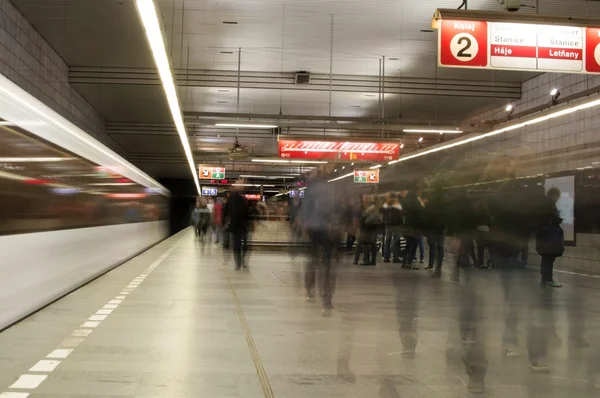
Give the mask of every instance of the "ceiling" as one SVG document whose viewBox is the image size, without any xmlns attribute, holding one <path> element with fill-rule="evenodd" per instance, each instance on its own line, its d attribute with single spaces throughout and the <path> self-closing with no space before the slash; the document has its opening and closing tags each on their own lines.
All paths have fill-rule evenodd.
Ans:
<svg viewBox="0 0 600 398">
<path fill-rule="evenodd" d="M 252 120 L 276 123 L 284 132 L 301 136 L 403 139 L 406 151 L 438 142 L 439 136 L 428 136 L 420 145 L 414 136 L 402 136 L 401 127 L 435 125 L 456 126 L 474 114 L 519 98 L 521 83 L 535 75 L 528 73 L 437 68 L 437 34 L 423 31 L 429 29 L 432 15 L 436 8 L 457 8 L 461 0 L 302 0 L 156 0 L 159 6 L 192 147 L 197 162 L 226 162 L 229 171 L 272 173 L 305 171 L 295 167 L 274 167 L 247 162 L 236 162 L 234 167 L 227 159 L 227 149 L 232 146 L 236 130 L 214 128 L 215 122 Z M 155 178 L 189 178 L 189 173 L 133 0 L 11 0 L 70 66 L 69 79 L 72 85 L 105 118 L 111 135 L 129 152 L 131 161 Z M 239 130 L 240 141 L 256 156 L 276 156 L 276 132 L 269 130 Z M 575 17 L 600 15 L 600 3 L 573 0 L 568 3 L 568 14 Z M 560 15 L 565 14 L 565 2 L 560 0 L 540 0 L 541 13 Z M 384 113 L 378 100 L 380 59 L 385 56 Z M 470 0 L 470 8 L 502 10 L 496 0 Z M 310 86 L 294 85 L 294 72 L 307 71 L 312 75 Z M 239 48 L 241 52 L 239 106 L 237 100 Z M 520 12 L 535 12 L 532 8 Z"/>
</svg>

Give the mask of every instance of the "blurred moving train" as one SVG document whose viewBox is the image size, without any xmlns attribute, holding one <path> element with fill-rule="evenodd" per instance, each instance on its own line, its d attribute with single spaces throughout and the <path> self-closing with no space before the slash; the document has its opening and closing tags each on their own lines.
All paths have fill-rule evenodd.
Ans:
<svg viewBox="0 0 600 398">
<path fill-rule="evenodd" d="M 168 233 L 169 205 L 169 193 L 165 188 L 111 150 L 4 77 L 0 74 L 0 331 L 10 325 L 143 251 L 165 238 Z"/>
</svg>

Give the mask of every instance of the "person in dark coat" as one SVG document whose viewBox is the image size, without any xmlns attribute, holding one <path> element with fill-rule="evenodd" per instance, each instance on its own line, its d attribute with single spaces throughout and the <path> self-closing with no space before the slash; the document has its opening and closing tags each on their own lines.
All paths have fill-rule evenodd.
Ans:
<svg viewBox="0 0 600 398">
<path fill-rule="evenodd" d="M 323 281 L 322 292 L 323 316 L 330 316 L 333 308 L 332 302 L 336 281 L 336 273 L 335 266 L 332 261 L 332 256 L 334 247 L 334 230 L 331 225 L 337 217 L 333 212 L 337 211 L 333 187 L 328 183 L 323 171 L 318 170 L 308 182 L 304 201 L 299 215 L 303 226 L 303 230 L 307 232 L 311 241 L 311 255 L 306 264 L 305 279 L 306 297 L 308 301 L 314 300 L 317 267 L 322 263 L 325 276 L 319 279 Z"/>
<path fill-rule="evenodd" d="M 236 271 L 242 267 L 246 268 L 248 266 L 247 262 L 248 238 L 250 218 L 250 209 L 247 200 L 241 194 L 239 189 L 235 189 L 229 196 L 223 212 L 223 218 L 225 221 L 228 231 L 231 235 Z"/>
<path fill-rule="evenodd" d="M 376 266 L 377 248 L 377 230 L 382 224 L 382 218 L 376 199 L 372 196 L 366 195 L 363 199 L 365 208 L 362 214 L 360 222 L 360 233 L 356 253 L 354 259 L 354 265 L 358 264 L 361 255 L 364 251 L 363 261 L 361 265 L 366 266 Z"/>
<path fill-rule="evenodd" d="M 553 280 L 553 269 L 556 258 L 562 256 L 564 249 L 564 235 L 560 225 L 563 220 L 560 216 L 556 204 L 562 194 L 558 188 L 551 188 L 540 205 L 539 220 L 536 238 L 536 250 L 542 258 L 541 263 L 541 282 L 543 286 L 550 287 L 561 287 L 563 285 Z"/>
<path fill-rule="evenodd" d="M 423 186 L 418 182 L 413 189 L 409 192 L 404 201 L 405 226 L 404 230 L 404 234 L 406 241 L 406 254 L 403 260 L 402 268 L 413 269 L 418 269 L 417 265 L 413 265 L 416 256 L 416 252 L 419 244 L 419 237 L 422 235 L 424 204 L 421 196 L 423 192 Z"/>
<path fill-rule="evenodd" d="M 441 271 L 444 258 L 444 248 L 448 209 L 445 207 L 442 191 L 438 189 L 429 196 L 424 212 L 424 233 L 427 239 L 429 250 L 429 263 L 427 269 L 434 271 L 431 277 L 441 277 Z"/>
<path fill-rule="evenodd" d="M 404 218 L 403 209 L 396 193 L 392 191 L 388 196 L 387 202 L 383 206 L 382 211 L 385 227 L 385 237 L 383 254 L 384 262 L 390 263 L 390 255 L 392 255 L 394 263 L 400 263 L 400 243 L 402 231 L 402 227 L 404 223 Z"/>
</svg>

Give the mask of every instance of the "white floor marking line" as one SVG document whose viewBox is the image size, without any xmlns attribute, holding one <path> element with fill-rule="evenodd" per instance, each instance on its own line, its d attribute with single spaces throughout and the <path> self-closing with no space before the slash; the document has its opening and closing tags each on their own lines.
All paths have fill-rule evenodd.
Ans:
<svg viewBox="0 0 600 398">
<path fill-rule="evenodd" d="M 76 329 L 71 335 L 75 337 L 85 337 L 89 336 L 92 332 L 92 330 L 86 329 Z"/>
<path fill-rule="evenodd" d="M 45 375 L 35 375 L 25 374 L 20 376 L 18 380 L 14 383 L 8 388 L 23 389 L 35 389 L 49 376 Z"/>
<path fill-rule="evenodd" d="M 144 273 L 134 279 L 116 298 L 110 301 L 89 318 L 85 323 L 81 325 L 81 329 L 75 329 L 68 338 L 62 341 L 59 347 L 64 347 L 56 349 L 46 356 L 47 359 L 39 360 L 30 370 L 30 372 L 49 373 L 53 371 L 62 362 L 56 359 L 65 359 L 83 342 L 84 338 L 90 335 L 94 329 L 113 312 L 126 297 L 124 296 L 129 294 L 174 251 L 188 234 L 184 234 L 174 245 L 148 267 L 145 269 Z M 47 374 L 23 374 L 8 388 L 13 389 L 36 389 L 48 376 Z M 27 398 L 31 394 L 23 392 L 1 392 L 0 398 Z"/>
<path fill-rule="evenodd" d="M 74 350 L 70 349 L 56 349 L 46 356 L 47 358 L 60 359 L 64 359 L 68 357 L 71 353 Z"/>
<path fill-rule="evenodd" d="M 35 365 L 28 370 L 31 372 L 52 372 L 61 362 L 62 361 L 54 360 L 41 360 Z"/>
</svg>

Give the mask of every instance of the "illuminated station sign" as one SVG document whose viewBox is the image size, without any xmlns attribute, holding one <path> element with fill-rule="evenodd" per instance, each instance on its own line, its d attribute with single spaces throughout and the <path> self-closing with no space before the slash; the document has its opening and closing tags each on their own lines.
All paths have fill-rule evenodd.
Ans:
<svg viewBox="0 0 600 398">
<path fill-rule="evenodd" d="M 438 62 L 439 66 L 548 72 L 583 73 L 600 73 L 600 28 L 591 27 L 550 25 L 522 23 L 443 19 L 439 25 Z"/>
<path fill-rule="evenodd" d="M 199 165 L 199 178 L 202 179 L 221 180 L 225 178 L 225 167 L 220 166 Z"/>
<path fill-rule="evenodd" d="M 373 170 L 354 170 L 354 183 L 365 184 L 375 184 L 379 183 L 379 169 Z"/>
<path fill-rule="evenodd" d="M 316 141 L 294 140 L 279 140 L 278 147 L 278 156 L 283 159 L 341 161 L 385 162 L 398 159 L 400 154 L 400 143 L 394 143 L 376 142 Z"/>
</svg>

